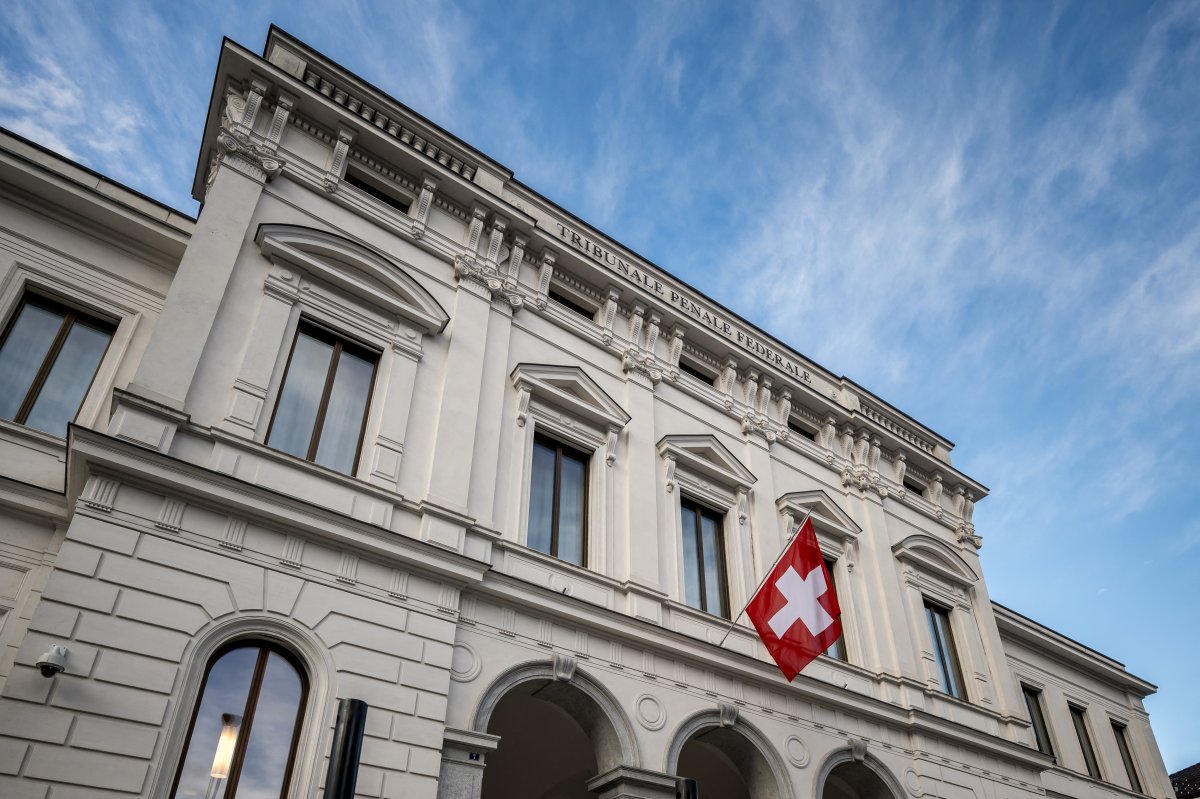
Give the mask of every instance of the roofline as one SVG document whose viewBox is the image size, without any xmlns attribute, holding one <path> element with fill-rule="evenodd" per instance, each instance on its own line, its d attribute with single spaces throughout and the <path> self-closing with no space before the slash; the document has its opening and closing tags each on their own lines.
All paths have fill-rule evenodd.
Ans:
<svg viewBox="0 0 1200 799">
<path fill-rule="evenodd" d="M 182 217 L 193 223 L 197 221 L 196 217 L 191 215 L 128 186 L 81 163 L 5 127 L 0 125 L 0 134 L 16 140 L 76 169 L 83 171 L 104 182 L 175 215 Z M 90 187 L 66 175 L 59 174 L 62 178 L 90 191 L 95 191 L 94 187 Z"/>
<path fill-rule="evenodd" d="M 1127 688 L 1131 687 L 1144 692 L 1143 696 L 1157 692 L 1157 686 L 1127 671 L 1125 664 L 1042 624 L 1024 615 L 993 600 L 992 605 L 1003 639 L 1006 625 L 1010 630 L 1031 633 L 1039 633 L 1048 638 L 1060 647 L 1064 655 L 1073 655 L 1075 660 L 1091 661 L 1094 673 L 1120 683 Z M 1052 657 L 1054 652 L 1048 652 Z"/>
</svg>

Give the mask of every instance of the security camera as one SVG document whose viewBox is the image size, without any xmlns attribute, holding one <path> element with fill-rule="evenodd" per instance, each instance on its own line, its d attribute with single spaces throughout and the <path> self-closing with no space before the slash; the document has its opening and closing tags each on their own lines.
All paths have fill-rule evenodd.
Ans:
<svg viewBox="0 0 1200 799">
<path fill-rule="evenodd" d="M 50 678 L 59 673 L 65 670 L 68 651 L 66 647 L 59 645 L 52 645 L 49 650 L 42 655 L 36 663 L 43 677 Z"/>
</svg>

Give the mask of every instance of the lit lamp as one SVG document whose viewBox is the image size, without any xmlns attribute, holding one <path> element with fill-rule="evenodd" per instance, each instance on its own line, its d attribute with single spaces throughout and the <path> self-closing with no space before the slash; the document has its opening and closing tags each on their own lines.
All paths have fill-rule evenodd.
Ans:
<svg viewBox="0 0 1200 799">
<path fill-rule="evenodd" d="M 219 793 L 224 781 L 229 775 L 241 721 L 241 716 L 230 714 L 222 714 L 222 728 L 211 769 L 209 786 L 207 794 L 208 799 L 214 799 Z"/>
</svg>

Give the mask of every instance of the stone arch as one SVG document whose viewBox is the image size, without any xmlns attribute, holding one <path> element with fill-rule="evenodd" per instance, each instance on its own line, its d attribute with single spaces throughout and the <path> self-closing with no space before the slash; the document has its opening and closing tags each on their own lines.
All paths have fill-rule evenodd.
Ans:
<svg viewBox="0 0 1200 799">
<path fill-rule="evenodd" d="M 632 725 L 618 702 L 601 683 L 586 673 L 574 668 L 573 661 L 556 657 L 555 661 L 531 661 L 511 668 L 496 678 L 481 697 L 472 716 L 471 729 L 486 734 L 490 719 L 500 701 L 512 692 L 524 690 L 531 694 L 536 692 L 539 699 L 553 703 L 570 713 L 593 742 L 599 774 L 621 766 L 640 767 L 640 752 Z"/>
<path fill-rule="evenodd" d="M 725 752 L 741 772 L 754 799 L 790 799 L 793 795 L 782 758 L 765 735 L 754 726 L 733 714 L 718 710 L 709 710 L 696 713 L 681 722 L 673 734 L 665 755 L 664 773 L 677 775 L 681 755 L 686 744 L 698 736 L 704 736 Z"/>
<path fill-rule="evenodd" d="M 189 721 L 198 698 L 205 669 L 210 659 L 223 646 L 241 640 L 256 640 L 276 643 L 287 650 L 303 665 L 308 682 L 308 693 L 305 703 L 301 734 L 295 749 L 295 764 L 318 762 L 327 745 L 326 734 L 332 723 L 331 707 L 335 666 L 326 648 L 309 629 L 289 619 L 256 614 L 244 614 L 215 621 L 195 635 L 181 656 L 179 666 L 182 676 L 170 707 L 166 724 L 167 734 L 162 741 L 161 749 L 156 753 L 151 795 L 166 795 L 169 791 L 182 751 Z M 316 791 L 318 775 L 311 769 L 296 767 L 290 790 L 297 795 L 310 795 Z"/>
<path fill-rule="evenodd" d="M 407 319 L 427 334 L 435 334 L 444 329 L 449 319 L 448 314 L 428 291 L 399 265 L 382 254 L 362 244 L 335 234 L 313 228 L 287 224 L 272 223 L 261 225 L 255 235 L 255 240 L 264 256 L 276 263 L 282 262 L 309 273 L 326 282 Z M 388 292 L 382 295 L 375 286 L 381 286 Z"/>
<path fill-rule="evenodd" d="M 878 758 L 866 751 L 866 744 L 856 740 L 848 747 L 834 751 L 824 759 L 815 776 L 813 798 L 825 799 L 831 776 L 843 783 L 850 782 L 865 786 L 858 794 L 873 799 L 900 799 L 905 795 L 901 783 Z M 878 791 L 880 784 L 889 792 L 889 796 L 879 796 Z M 848 795 L 843 792 L 836 795 L 840 798 Z"/>
</svg>

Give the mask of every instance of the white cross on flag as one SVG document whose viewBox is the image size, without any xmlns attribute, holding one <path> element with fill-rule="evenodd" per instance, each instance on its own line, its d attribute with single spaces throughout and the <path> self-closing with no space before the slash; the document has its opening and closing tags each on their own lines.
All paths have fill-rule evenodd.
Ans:
<svg viewBox="0 0 1200 799">
<path fill-rule="evenodd" d="M 797 533 L 747 607 L 746 612 L 773 658 L 789 682 L 810 662 L 834 643 L 841 634 L 840 609 L 810 519 L 806 519 Z"/>
</svg>

